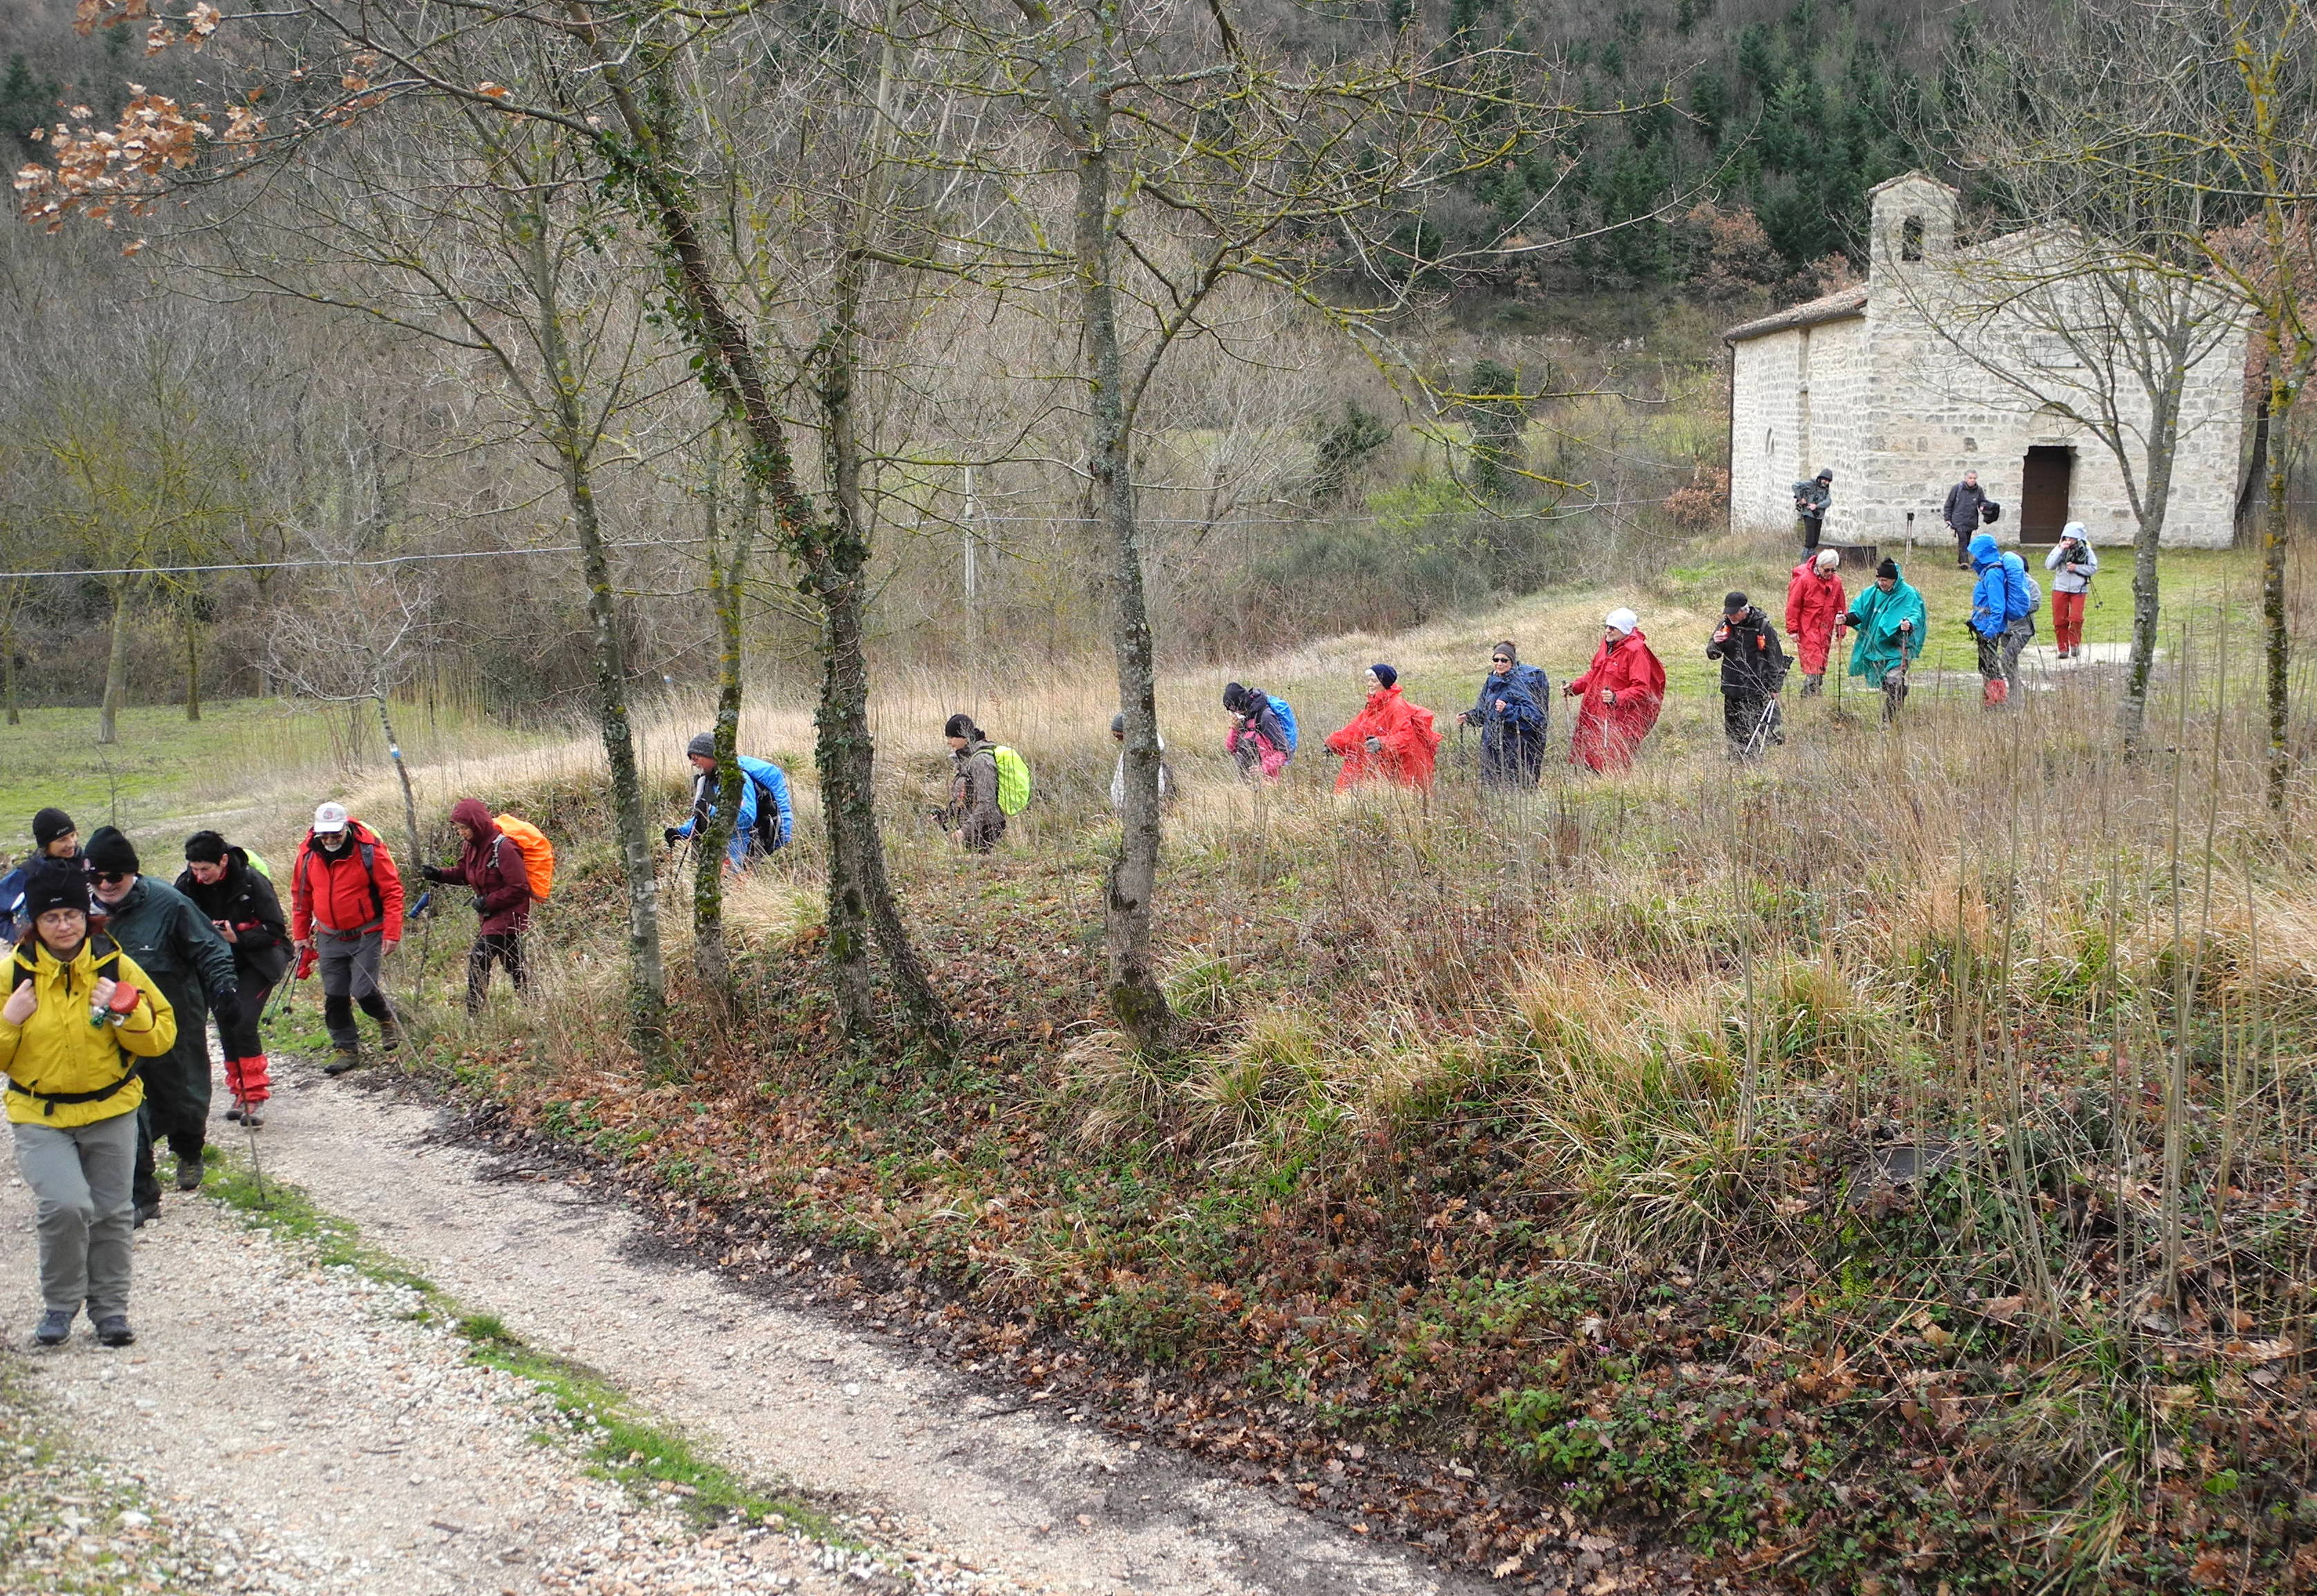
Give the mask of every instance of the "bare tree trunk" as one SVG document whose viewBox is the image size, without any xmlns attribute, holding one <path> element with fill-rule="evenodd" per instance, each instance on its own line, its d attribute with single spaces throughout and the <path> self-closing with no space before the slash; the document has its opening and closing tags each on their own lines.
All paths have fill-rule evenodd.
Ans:
<svg viewBox="0 0 2317 1596">
<path fill-rule="evenodd" d="M 111 593 L 112 607 L 110 646 L 97 742 L 109 746 L 117 741 L 117 719 L 125 700 L 128 657 L 128 579 L 116 577 Z"/>
<path fill-rule="evenodd" d="M 729 1003 L 731 992 L 730 964 L 722 920 L 722 869 L 726 850 L 738 820 L 745 778 L 738 764 L 738 730 L 743 701 L 743 640 L 742 585 L 760 507 L 755 484 L 744 476 L 742 510 L 728 563 L 719 545 L 719 494 L 722 460 L 722 437 L 717 432 L 712 447 L 706 508 L 707 561 L 711 600 L 719 628 L 719 699 L 715 722 L 716 796 L 711 815 L 696 827 L 693 914 L 695 972 L 720 1002 Z"/>
<path fill-rule="evenodd" d="M 532 217 L 525 234 L 538 307 L 538 329 L 553 403 L 553 440 L 582 556 L 596 682 L 597 717 L 611 779 L 614 828 L 627 887 L 631 1037 L 639 1053 L 655 1070 L 666 1067 L 666 985 L 657 909 L 657 872 L 627 698 L 627 662 L 592 479 L 590 435 L 560 316 L 560 307 L 543 226 Z"/>
<path fill-rule="evenodd" d="M 190 604 L 185 607 L 183 619 L 186 670 L 185 691 L 185 718 L 190 723 L 201 720 L 198 620 Z"/>
<path fill-rule="evenodd" d="M 1096 89 L 1074 112 L 1078 169 L 1074 241 L 1087 359 L 1090 367 L 1088 466 L 1097 513 L 1110 536 L 1113 643 L 1124 727 L 1124 796 L 1120 851 L 1111 869 L 1105 903 L 1105 937 L 1109 963 L 1108 995 L 1114 1020 L 1139 1049 L 1163 1046 L 1173 1018 L 1152 967 L 1150 947 L 1160 831 L 1154 659 L 1132 489 L 1123 369 L 1112 272 L 1115 252 L 1110 232 L 1113 181 L 1106 134 L 1107 108 Z"/>
<path fill-rule="evenodd" d="M 13 629 L 0 630 L 0 697 L 4 699 L 6 724 L 13 727 L 22 725 L 16 664 L 17 641 Z"/>
<path fill-rule="evenodd" d="M 2288 468 L 2289 415 L 2296 393 L 2282 374 L 2285 352 L 2272 337 L 2270 352 L 2271 388 L 2268 406 L 2271 433 L 2268 464 L 2268 501 L 2262 526 L 2262 597 L 2268 745 L 2267 789 L 2270 808 L 2282 814 L 2286 806 L 2288 772 L 2289 644 L 2286 596 Z"/>
<path fill-rule="evenodd" d="M 2119 728 L 2127 752 L 2138 753 L 2144 737 L 2146 705 L 2160 621 L 2159 556 L 2167 514 L 2178 426 L 2178 392 L 2177 362 L 2175 381 L 2164 391 L 2153 397 L 2147 438 L 2163 442 L 2150 447 L 2134 544 L 2133 635 L 2125 692 L 2119 709 Z"/>
<path fill-rule="evenodd" d="M 830 849 L 828 898 L 829 974 L 848 1032 L 866 1037 L 874 1025 L 867 943 L 872 935 L 885 961 L 907 1027 L 922 1038 L 937 1038 L 946 1026 L 945 1012 L 901 922 L 887 874 L 874 806 L 874 746 L 867 718 L 867 668 L 863 639 L 863 582 L 870 545 L 863 504 L 856 404 L 858 318 L 863 261 L 851 251 L 840 262 L 833 322 L 823 348 L 820 391 L 833 513 L 822 556 L 808 567 L 808 584 L 822 602 L 824 673 L 816 725 L 825 826 Z"/>
<path fill-rule="evenodd" d="M 391 718 L 388 692 L 380 688 L 372 696 L 389 759 L 398 776 L 404 802 L 407 852 L 407 859 L 414 869 L 424 858 L 413 785 Z"/>
<path fill-rule="evenodd" d="M 855 884 L 908 1013 L 930 1039 L 944 1012 L 914 951 L 886 878 L 871 784 L 874 753 L 866 718 L 866 663 L 861 646 L 861 578 L 867 554 L 857 537 L 832 536 L 797 482 L 783 421 L 763 377 L 754 346 L 716 288 L 692 213 L 659 129 L 641 110 L 592 22 L 575 20 L 575 28 L 589 40 L 633 147 L 623 176 L 635 196 L 641 218 L 657 235 L 684 332 L 702 356 L 699 378 L 746 433 L 747 469 L 766 497 L 787 550 L 805 572 L 803 589 L 823 604 L 824 691 L 817 750 L 831 854 L 830 871 Z"/>
</svg>

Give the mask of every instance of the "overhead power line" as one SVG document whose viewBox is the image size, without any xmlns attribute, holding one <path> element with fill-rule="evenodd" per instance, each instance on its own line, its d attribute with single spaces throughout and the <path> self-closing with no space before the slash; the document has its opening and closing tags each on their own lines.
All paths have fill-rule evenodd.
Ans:
<svg viewBox="0 0 2317 1596">
<path fill-rule="evenodd" d="M 283 560 L 111 568 L 68 568 L 0 572 L 0 580 L 192 575 L 321 568 L 377 568 L 426 562 L 515 557 L 580 552 L 580 545 L 568 544 L 452 551 L 425 552 L 360 559 L 302 558 Z M 1371 514 L 1260 518 L 1138 517 L 1140 525 L 1203 526 L 1212 530 L 1263 527 L 1368 524 L 1398 518 Z M 1663 498 L 1630 498 L 1590 501 L 1545 513 L 1535 519 L 1563 520 L 1583 513 L 1664 503 Z M 971 524 L 1102 525 L 1100 518 L 1042 515 L 976 516 Z M 707 540 L 695 537 L 677 539 L 615 539 L 605 542 L 605 548 L 695 548 Z"/>
<path fill-rule="evenodd" d="M 318 568 L 373 568 L 423 562 L 519 557 L 580 552 L 577 544 L 454 551 L 425 552 L 364 559 L 304 558 L 289 560 L 125 568 L 0 571 L 0 580 L 40 578 L 159 575 Z M 604 545 L 608 548 L 694 547 L 704 539 L 693 539 L 612 540 Z"/>
</svg>

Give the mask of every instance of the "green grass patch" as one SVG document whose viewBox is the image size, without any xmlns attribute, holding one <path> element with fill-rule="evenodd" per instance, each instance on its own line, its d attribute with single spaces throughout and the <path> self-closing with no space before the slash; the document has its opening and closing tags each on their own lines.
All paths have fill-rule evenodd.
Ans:
<svg viewBox="0 0 2317 1596">
<path fill-rule="evenodd" d="M 442 1288 L 362 1242 L 356 1226 L 318 1207 L 302 1190 L 268 1177 L 261 1181 L 244 1155 L 212 1150 L 212 1170 L 201 1189 L 262 1230 L 310 1251 L 325 1267 L 352 1269 L 371 1279 L 415 1291 L 421 1300 L 420 1320 L 446 1324 L 469 1344 L 470 1360 L 516 1376 L 547 1395 L 567 1425 L 567 1432 L 541 1431 L 541 1443 L 560 1445 L 575 1439 L 591 1473 L 619 1484 L 641 1502 L 670 1494 L 687 1519 L 702 1529 L 734 1518 L 798 1531 L 825 1544 L 860 1550 L 828 1514 L 795 1495 L 756 1485 L 702 1455 L 684 1436 L 651 1420 L 619 1386 L 585 1366 L 531 1346 L 493 1315 L 467 1312 Z"/>
</svg>

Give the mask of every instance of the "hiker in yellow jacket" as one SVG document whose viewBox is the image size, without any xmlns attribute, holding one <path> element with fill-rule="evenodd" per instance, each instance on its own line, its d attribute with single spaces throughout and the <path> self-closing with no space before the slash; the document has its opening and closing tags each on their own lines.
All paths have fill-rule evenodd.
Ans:
<svg viewBox="0 0 2317 1596">
<path fill-rule="evenodd" d="M 102 1345 L 125 1347 L 135 1340 L 127 1317 L 133 1221 L 131 1185 L 143 1085 L 136 1074 L 143 1060 L 167 1053 L 176 1039 L 174 1013 L 142 970 L 106 938 L 90 935 L 88 878 L 76 860 L 39 868 L 27 881 L 23 916 L 31 928 L 7 960 L 8 997 L 0 1005 L 0 1066 L 6 1074 L 6 1103 L 20 1172 L 34 1195 L 44 1315 L 33 1337 L 40 1346 L 61 1345 L 85 1304 Z"/>
</svg>

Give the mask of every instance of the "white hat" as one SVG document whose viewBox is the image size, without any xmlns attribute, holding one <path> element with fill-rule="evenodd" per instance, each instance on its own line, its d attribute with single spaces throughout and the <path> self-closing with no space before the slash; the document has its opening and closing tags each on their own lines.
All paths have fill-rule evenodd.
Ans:
<svg viewBox="0 0 2317 1596">
<path fill-rule="evenodd" d="M 1607 613 L 1604 620 L 1604 626 L 1629 635 L 1638 629 L 1638 618 L 1634 611 L 1627 608 L 1618 608 Z"/>
<path fill-rule="evenodd" d="M 316 808 L 312 830 L 318 834 L 334 834 L 344 831 L 349 824 L 348 813 L 344 807 L 334 802 L 325 802 Z"/>
<path fill-rule="evenodd" d="M 2070 522 L 2062 528 L 2062 539 L 2073 539 L 2088 541 L 2088 532 L 2084 523 L 2078 522 Z"/>
</svg>

